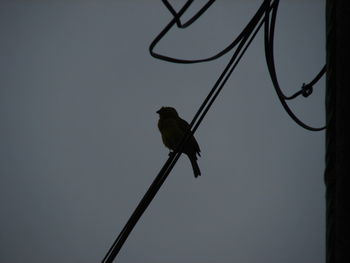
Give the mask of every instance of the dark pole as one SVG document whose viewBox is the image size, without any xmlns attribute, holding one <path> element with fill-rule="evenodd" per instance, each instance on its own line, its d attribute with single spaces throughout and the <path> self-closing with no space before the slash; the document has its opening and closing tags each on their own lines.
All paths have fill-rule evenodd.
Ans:
<svg viewBox="0 0 350 263">
<path fill-rule="evenodd" d="M 349 179 L 350 175 L 349 141 L 350 135 L 349 125 L 350 99 L 349 93 L 350 87 L 350 22 L 350 0 L 326 0 L 326 54 L 327 66 L 326 93 L 326 120 L 328 124 L 326 132 L 326 165 L 325 174 L 326 196 L 326 263 L 346 263 L 350 262 L 350 237 L 348 225 L 350 224 L 350 219 L 349 215 L 350 211 L 349 205 L 350 193 Z"/>
</svg>

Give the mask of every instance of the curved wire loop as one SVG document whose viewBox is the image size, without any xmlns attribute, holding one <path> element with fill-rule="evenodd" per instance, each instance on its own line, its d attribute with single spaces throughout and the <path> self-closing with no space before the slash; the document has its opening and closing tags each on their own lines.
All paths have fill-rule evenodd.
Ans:
<svg viewBox="0 0 350 263">
<path fill-rule="evenodd" d="M 325 72 L 326 66 L 324 66 L 320 73 L 316 76 L 314 80 L 307 85 L 303 85 L 302 89 L 290 97 L 285 96 L 282 91 L 279 84 L 275 67 L 273 47 L 274 47 L 274 33 L 279 0 L 275 0 L 271 5 L 272 11 L 270 20 L 270 12 L 266 11 L 265 14 L 264 32 L 265 50 L 265 55 L 268 68 L 273 85 L 279 99 L 283 107 L 289 116 L 299 125 L 305 129 L 312 131 L 319 131 L 324 130 L 327 126 L 319 127 L 312 127 L 308 125 L 299 119 L 290 108 L 286 102 L 286 100 L 295 98 L 300 95 L 302 95 L 305 97 L 309 96 L 313 90 L 312 86 L 318 81 Z"/>
</svg>

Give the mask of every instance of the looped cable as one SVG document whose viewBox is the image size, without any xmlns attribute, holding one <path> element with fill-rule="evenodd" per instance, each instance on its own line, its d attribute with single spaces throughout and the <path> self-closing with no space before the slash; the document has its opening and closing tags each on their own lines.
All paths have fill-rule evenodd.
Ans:
<svg viewBox="0 0 350 263">
<path fill-rule="evenodd" d="M 265 14 L 265 24 L 264 28 L 265 30 L 264 34 L 265 50 L 265 56 L 268 68 L 269 73 L 273 84 L 273 86 L 282 105 L 285 110 L 290 117 L 292 119 L 300 126 L 307 130 L 312 131 L 319 131 L 324 130 L 327 126 L 319 127 L 314 127 L 310 126 L 299 119 L 291 109 L 286 101 L 293 99 L 301 94 L 305 97 L 310 95 L 312 93 L 308 94 L 311 91 L 303 89 L 290 97 L 286 97 L 283 93 L 279 84 L 275 66 L 274 57 L 274 34 L 279 0 L 275 0 L 269 4 L 272 9 L 270 19 L 270 12 L 266 11 Z M 325 66 L 321 71 L 315 78 L 308 86 L 312 86 L 321 78 L 325 71 Z"/>
<path fill-rule="evenodd" d="M 174 63 L 186 64 L 190 64 L 206 62 L 211 61 L 217 59 L 226 54 L 238 45 L 242 41 L 244 37 L 252 31 L 266 10 L 269 9 L 269 2 L 272 0 L 265 0 L 243 30 L 228 46 L 224 48 L 220 51 L 215 54 L 205 58 L 197 59 L 186 59 L 176 58 L 158 53 L 154 51 L 155 47 L 170 30 L 176 23 L 179 28 L 183 28 L 192 23 L 198 19 L 198 14 L 204 13 L 211 4 L 213 4 L 214 0 L 209 0 L 205 6 L 195 15 L 187 22 L 182 25 L 180 21 L 181 16 L 183 15 L 190 6 L 194 0 L 188 0 L 180 10 L 177 13 L 168 2 L 165 0 L 163 2 L 168 9 L 170 13 L 174 16 L 172 19 L 155 38 L 151 43 L 149 47 L 149 51 L 151 55 L 155 58 L 166 61 Z"/>
</svg>

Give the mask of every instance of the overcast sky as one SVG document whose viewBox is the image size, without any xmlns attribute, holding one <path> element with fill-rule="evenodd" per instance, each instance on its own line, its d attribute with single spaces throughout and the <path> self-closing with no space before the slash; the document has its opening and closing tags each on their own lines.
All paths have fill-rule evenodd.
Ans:
<svg viewBox="0 0 350 263">
<path fill-rule="evenodd" d="M 162 106 L 174 106 L 185 120 L 190 121 L 228 61 L 231 53 L 214 62 L 191 65 L 172 64 L 152 58 L 147 51 L 150 42 L 171 18 L 160 0 L 46 1 L 0 0 L 0 210 L 0 263 L 42 262 L 93 263 L 102 259 L 168 156 L 168 150 L 162 145 L 155 112 Z M 324 261 L 325 234 L 324 173 L 324 132 L 309 132 L 296 125 L 283 110 L 272 87 L 264 57 L 263 34 L 259 33 L 195 135 L 203 153 L 198 161 L 203 175 L 195 180 L 188 159 L 182 156 L 160 191 L 122 248 L 116 262 L 135 263 L 208 263 L 219 262 L 262 263 L 307 263 Z M 309 82 L 325 63 L 325 1 L 308 1 L 281 1 L 277 21 L 275 44 L 276 66 L 282 88 L 288 95 L 298 90 L 303 82 Z M 254 13 L 262 1 L 218 0 L 196 23 L 186 30 L 174 29 L 156 49 L 161 53 L 188 59 L 206 57 L 219 51 L 235 38 Z M 299 98 L 289 104 L 297 115 L 311 126 L 324 126 L 324 78 L 309 98 Z M 190 17 L 204 1 L 200 1 L 184 17 Z M 172 1 L 178 7 L 185 1 Z"/>
</svg>

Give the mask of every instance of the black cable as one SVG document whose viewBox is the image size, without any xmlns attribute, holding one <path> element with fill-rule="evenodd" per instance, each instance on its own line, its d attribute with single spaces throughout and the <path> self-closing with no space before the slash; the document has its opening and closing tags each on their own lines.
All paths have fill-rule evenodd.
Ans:
<svg viewBox="0 0 350 263">
<path fill-rule="evenodd" d="M 288 97 L 287 96 L 283 97 L 287 100 L 291 100 L 301 95 L 302 95 L 305 97 L 307 97 L 312 94 L 313 88 L 313 87 L 326 72 L 326 65 L 324 65 L 324 66 L 321 70 L 312 81 L 307 84 L 303 83 L 301 90 L 300 90 L 294 94 Z"/>
<path fill-rule="evenodd" d="M 134 211 L 126 224 L 123 229 L 118 236 L 105 256 L 102 261 L 104 263 L 111 263 L 119 252 L 124 243 L 139 219 L 147 208 L 150 203 L 164 182 L 166 178 L 164 175 L 173 161 L 177 161 L 180 156 L 179 153 L 170 156 L 154 180 L 144 196 Z"/>
<path fill-rule="evenodd" d="M 180 18 L 189 7 L 194 0 L 188 0 L 185 4 L 177 14 L 173 9 L 168 10 L 173 14 L 174 11 L 175 15 L 173 18 L 155 38 L 150 45 L 149 50 L 150 54 L 155 58 L 163 60 L 174 63 L 189 64 L 205 62 L 211 61 L 217 59 L 232 50 L 242 39 L 256 23 L 257 20 L 264 14 L 265 10 L 268 6 L 270 0 L 264 0 L 264 1 L 259 8 L 256 13 L 239 35 L 226 47 L 222 50 L 215 54 L 209 57 L 200 59 L 193 59 L 191 60 L 175 58 L 155 52 L 154 49 L 155 47 L 160 41 L 169 31 L 175 24 L 177 24 Z M 169 3 L 165 6 L 167 7 L 170 5 Z"/>
<path fill-rule="evenodd" d="M 148 190 L 133 213 L 102 261 L 104 263 L 111 263 L 119 252 L 124 243 L 139 219 L 150 203 L 173 168 L 180 156 L 183 148 L 187 141 L 199 126 L 201 122 L 231 74 L 259 30 L 262 25 L 263 20 L 261 19 L 264 13 L 262 11 L 260 18 L 261 21 L 246 45 L 246 42 L 259 20 L 255 17 L 252 20 L 254 19 L 254 24 L 251 23 L 246 31 L 247 35 L 243 37 L 241 42 L 237 48 L 230 61 L 220 76 L 210 92 L 195 115 L 190 125 L 190 129 L 194 126 L 193 130 L 188 130 L 188 131 L 174 152 L 168 159 L 149 188 Z M 195 126 L 194 125 L 197 119 L 199 118 Z M 231 69 L 229 68 L 233 65 Z"/>
<path fill-rule="evenodd" d="M 264 36 L 265 44 L 265 55 L 268 68 L 273 85 L 279 99 L 283 107 L 287 113 L 297 124 L 306 129 L 312 131 L 320 131 L 325 129 L 327 127 L 320 127 L 315 128 L 308 125 L 302 121 L 295 115 L 286 102 L 286 97 L 283 93 L 281 89 L 278 81 L 277 74 L 275 68 L 273 48 L 274 40 L 274 32 L 276 19 L 279 0 L 275 0 L 271 5 L 272 9 L 271 16 L 271 22 L 270 19 L 270 12 L 265 12 L 265 27 L 264 25 L 265 32 Z M 300 94 L 303 94 L 304 96 L 308 96 L 311 90 L 309 85 L 306 90 L 305 85 Z M 322 75 L 323 69 L 316 77 L 314 80 L 319 80 Z M 292 97 L 295 98 L 294 94 Z"/>
<path fill-rule="evenodd" d="M 242 52 L 240 54 L 238 53 L 233 56 L 236 60 L 231 59 L 232 63 L 235 62 L 224 79 L 221 83 L 220 86 L 208 104 L 200 118 L 198 122 L 194 127 L 193 131 L 195 132 L 201 122 L 219 94 L 236 67 L 246 51 L 260 29 L 264 22 L 262 19 L 259 24 L 256 28 L 253 34 L 250 38 L 249 41 L 248 38 L 250 36 L 248 36 L 242 40 L 242 46 L 239 46 L 237 49 L 241 50 L 243 48 Z M 244 45 L 247 40 L 248 40 L 246 45 L 244 47 Z M 236 59 L 237 55 L 239 57 Z"/>
<path fill-rule="evenodd" d="M 177 13 L 172 6 L 167 0 L 162 0 L 163 3 L 176 20 L 176 25 L 177 23 L 178 28 L 185 28 L 189 26 L 193 23 L 210 7 L 216 0 L 210 0 L 193 16 L 186 22 L 185 23 L 181 23 L 181 20 Z M 191 1 L 188 1 L 189 5 L 192 4 L 193 0 L 189 0 Z"/>
<path fill-rule="evenodd" d="M 174 58 L 156 53 L 153 50 L 156 45 L 175 24 L 181 28 L 185 28 L 197 20 L 210 6 L 216 0 L 210 0 L 191 18 L 186 23 L 182 24 L 180 18 L 188 8 L 192 4 L 193 0 L 188 0 L 177 14 L 168 1 L 163 0 L 163 2 L 173 16 L 173 18 L 156 37 L 152 42 L 149 48 L 151 55 L 156 58 L 176 63 L 196 63 L 208 61 L 215 59 L 225 54 L 238 45 L 230 60 L 207 96 L 199 108 L 190 124 L 190 128 L 186 133 L 184 137 L 165 163 L 134 211 L 122 230 L 103 259 L 102 263 L 111 263 L 119 252 L 134 227 L 157 193 L 181 155 L 183 148 L 188 140 L 195 132 L 236 67 L 263 24 L 265 25 L 265 48 L 266 58 L 270 75 L 278 96 L 286 110 L 297 123 L 305 128 L 313 130 L 318 130 L 304 124 L 297 119 L 286 104 L 284 95 L 279 87 L 275 70 L 273 55 L 273 41 L 274 27 L 278 4 L 277 0 L 270 5 L 271 0 L 264 0 L 256 13 L 235 40 L 228 46 L 217 54 L 207 58 L 194 60 L 187 60 Z M 301 94 L 306 95 L 310 93 L 310 89 L 321 77 L 325 70 L 325 66 L 320 73 L 309 84 L 305 85 L 300 94 L 291 96 L 297 97 Z M 270 19 L 268 14 L 272 11 L 271 27 L 269 25 Z"/>
<path fill-rule="evenodd" d="M 308 84 L 306 85 L 314 86 L 326 72 L 327 70 L 327 65 L 324 65 L 324 66 L 321 70 L 312 81 Z"/>
</svg>

